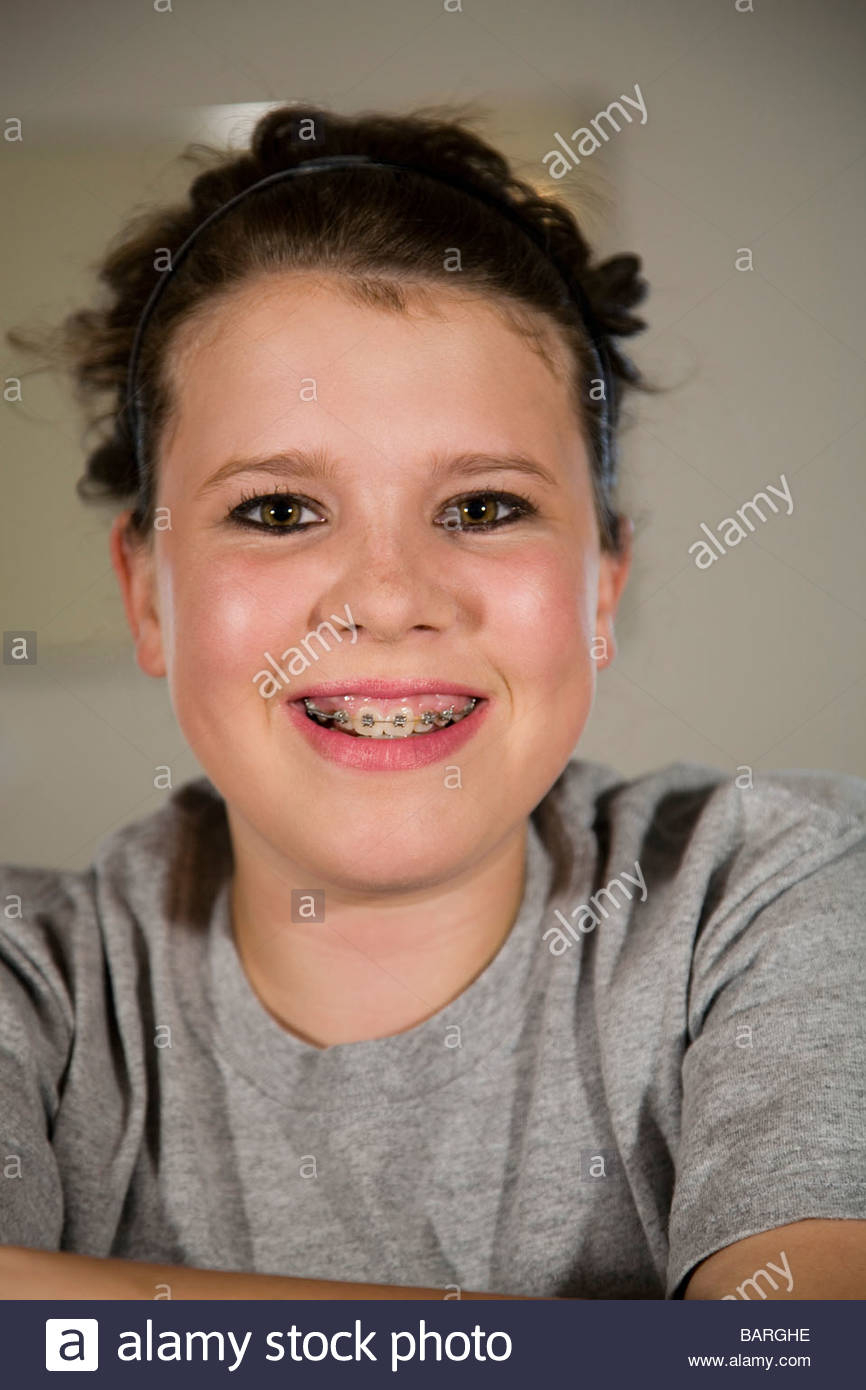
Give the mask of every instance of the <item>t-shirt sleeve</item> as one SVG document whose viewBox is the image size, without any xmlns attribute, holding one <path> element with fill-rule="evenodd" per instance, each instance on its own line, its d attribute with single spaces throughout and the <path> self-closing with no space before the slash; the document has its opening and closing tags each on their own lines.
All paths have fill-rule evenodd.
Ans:
<svg viewBox="0 0 866 1390">
<path fill-rule="evenodd" d="M 63 1189 L 51 1137 L 73 1033 L 68 1000 L 51 976 L 60 977 L 51 943 L 51 924 L 40 917 L 27 916 L 34 897 L 28 890 L 27 876 L 11 875 L 0 867 L 0 1244 L 55 1250 L 60 1248 L 64 1216 Z"/>
<path fill-rule="evenodd" d="M 745 844 L 714 887 L 715 902 L 697 934 L 688 993 L 688 1043 L 682 1065 L 681 1129 L 668 1231 L 669 1245 L 666 1297 L 679 1298 L 693 1268 L 714 1252 L 747 1236 L 806 1218 L 866 1218 L 866 824 L 860 791 L 853 791 L 849 808 L 808 803 L 794 781 L 776 784 L 748 827 Z"/>
</svg>

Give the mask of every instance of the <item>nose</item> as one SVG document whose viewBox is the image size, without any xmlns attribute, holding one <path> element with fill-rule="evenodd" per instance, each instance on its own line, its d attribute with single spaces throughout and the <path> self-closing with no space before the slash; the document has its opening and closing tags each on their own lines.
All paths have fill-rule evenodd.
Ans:
<svg viewBox="0 0 866 1390">
<path fill-rule="evenodd" d="M 443 631 L 456 621 L 459 605 L 453 570 L 443 549 L 440 532 L 409 527 L 403 519 L 403 524 L 367 526 L 357 537 L 344 537 L 339 548 L 339 562 L 327 592 L 320 595 L 313 616 L 319 621 L 331 611 L 342 611 L 347 604 L 360 639 L 362 634 L 375 641 L 396 644 L 413 631 Z"/>
</svg>

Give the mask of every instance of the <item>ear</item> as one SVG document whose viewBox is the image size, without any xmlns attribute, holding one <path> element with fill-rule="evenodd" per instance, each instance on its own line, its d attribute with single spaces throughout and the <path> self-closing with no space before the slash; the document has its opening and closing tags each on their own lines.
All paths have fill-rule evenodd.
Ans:
<svg viewBox="0 0 866 1390">
<path fill-rule="evenodd" d="M 621 515 L 618 519 L 620 545 L 617 552 L 601 551 L 599 566 L 598 604 L 596 618 L 596 644 L 601 644 L 602 655 L 596 659 L 599 670 L 611 664 L 617 653 L 614 625 L 614 617 L 631 568 L 634 525 L 630 518 Z"/>
<path fill-rule="evenodd" d="M 144 673 L 153 677 L 162 677 L 166 675 L 160 619 L 156 602 L 155 564 L 152 547 L 145 539 L 137 537 L 127 526 L 132 512 L 128 510 L 120 514 L 112 524 L 109 545 L 112 564 L 121 589 L 127 620 L 134 640 L 137 664 Z"/>
</svg>

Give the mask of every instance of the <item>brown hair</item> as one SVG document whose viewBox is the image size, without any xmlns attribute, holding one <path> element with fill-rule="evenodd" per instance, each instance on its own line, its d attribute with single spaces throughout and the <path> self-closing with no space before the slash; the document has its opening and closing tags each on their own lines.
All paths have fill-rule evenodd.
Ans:
<svg viewBox="0 0 866 1390">
<path fill-rule="evenodd" d="M 112 498 L 135 505 L 130 525 L 141 537 L 153 526 L 157 446 L 176 411 L 169 366 L 178 329 L 251 276 L 293 269 L 337 272 L 341 288 L 357 301 L 402 313 L 408 306 L 403 286 L 455 287 L 455 277 L 445 266 L 448 252 L 461 248 L 460 287 L 489 296 L 547 361 L 538 325 L 554 323 L 573 355 L 572 390 L 578 419 L 586 432 L 602 547 L 615 551 L 621 542 L 613 493 L 615 480 L 602 475 L 598 402 L 588 388 L 597 371 L 576 306 L 564 300 L 561 281 L 552 264 L 510 221 L 474 198 L 437 181 L 376 169 L 320 172 L 309 178 L 284 180 L 251 195 L 205 231 L 167 283 L 143 339 L 138 378 L 144 422 L 145 479 L 140 487 L 125 406 L 128 366 L 136 325 L 167 260 L 210 213 L 259 179 L 317 156 L 359 153 L 439 171 L 509 203 L 524 221 L 546 236 L 551 252 L 585 293 L 600 329 L 611 372 L 610 420 L 615 427 L 625 387 L 655 390 L 611 340 L 646 328 L 630 311 L 648 291 L 638 256 L 623 253 L 593 267 L 589 246 L 568 206 L 517 178 L 505 157 L 468 128 L 454 108 L 424 108 L 405 115 L 371 112 L 348 117 L 311 104 L 272 109 L 259 120 L 243 153 L 192 144 L 182 157 L 208 165 L 191 183 L 186 204 L 149 210 L 132 219 L 114 240 L 98 271 L 110 294 L 105 307 L 82 309 L 66 317 L 49 346 L 18 330 L 6 335 L 12 345 L 58 361 L 73 374 L 77 399 L 88 407 L 91 427 L 110 425 L 110 432 L 90 454 L 76 490 L 84 500 Z M 96 414 L 95 399 L 106 392 L 114 398 L 109 412 Z"/>
</svg>

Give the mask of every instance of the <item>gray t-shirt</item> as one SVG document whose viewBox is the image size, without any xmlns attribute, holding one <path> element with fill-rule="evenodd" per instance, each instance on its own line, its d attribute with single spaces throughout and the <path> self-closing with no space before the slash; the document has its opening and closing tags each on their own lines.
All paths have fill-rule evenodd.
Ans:
<svg viewBox="0 0 866 1390">
<path fill-rule="evenodd" d="M 285 1032 L 259 1001 L 239 963 L 227 907 L 232 862 L 224 802 L 206 777 L 177 789 L 160 811 L 105 838 L 86 872 L 4 865 L 0 882 L 0 1243 L 221 1269 L 540 1296 L 619 1298 L 677 1298 L 691 1269 L 710 1253 L 747 1235 L 806 1217 L 866 1219 L 866 780 L 811 771 L 761 774 L 744 790 L 720 770 L 681 762 L 629 781 L 601 764 L 573 760 L 530 818 L 524 898 L 514 926 L 495 957 L 459 997 L 424 1022 L 398 1035 L 318 1049 Z"/>
</svg>

